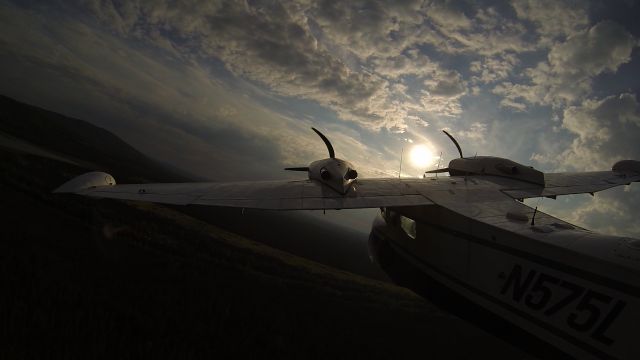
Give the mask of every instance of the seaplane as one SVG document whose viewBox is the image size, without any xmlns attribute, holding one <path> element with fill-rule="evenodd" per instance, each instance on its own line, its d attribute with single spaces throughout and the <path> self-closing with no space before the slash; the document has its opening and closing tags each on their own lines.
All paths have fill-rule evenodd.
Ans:
<svg viewBox="0 0 640 360">
<path fill-rule="evenodd" d="M 460 157 L 450 161 L 447 167 L 426 172 L 450 174 L 417 178 L 359 178 L 357 170 L 350 162 L 336 158 L 332 144 L 319 130 L 312 128 L 327 146 L 329 157 L 302 167 L 292 167 L 285 170 L 307 172 L 308 179 L 278 181 L 117 184 L 113 176 L 104 172 L 92 172 L 73 178 L 56 189 L 54 193 L 69 193 L 98 198 L 111 198 L 180 205 L 198 205 L 252 209 L 287 210 L 308 210 L 381 208 L 373 222 L 369 242 L 370 257 L 399 285 L 407 287 L 492 331 L 509 335 L 517 334 L 534 348 L 547 347 L 568 358 L 589 359 L 640 359 L 640 347 L 637 343 L 640 326 L 640 239 L 599 234 L 561 220 L 524 204 L 524 199 L 597 192 L 614 187 L 640 181 L 640 161 L 620 160 L 608 171 L 569 173 L 546 173 L 504 158 L 485 156 L 464 157 L 460 146 L 453 136 L 445 132 L 456 146 Z"/>
</svg>

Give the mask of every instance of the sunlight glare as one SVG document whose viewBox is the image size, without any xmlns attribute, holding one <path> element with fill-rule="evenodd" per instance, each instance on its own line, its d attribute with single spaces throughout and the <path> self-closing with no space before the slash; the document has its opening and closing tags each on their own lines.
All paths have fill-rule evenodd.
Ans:
<svg viewBox="0 0 640 360">
<path fill-rule="evenodd" d="M 417 168 L 425 168 L 433 163 L 434 159 L 433 153 L 424 145 L 416 145 L 411 149 L 410 154 L 410 160 L 412 165 Z"/>
</svg>

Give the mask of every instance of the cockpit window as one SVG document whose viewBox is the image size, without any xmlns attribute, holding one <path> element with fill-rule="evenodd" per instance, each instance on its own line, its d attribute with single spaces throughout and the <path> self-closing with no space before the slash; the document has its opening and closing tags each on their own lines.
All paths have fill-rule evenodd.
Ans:
<svg viewBox="0 0 640 360">
<path fill-rule="evenodd" d="M 416 224 L 414 220 L 404 216 L 400 216 L 400 225 L 402 229 L 410 238 L 415 239 L 416 237 Z"/>
</svg>

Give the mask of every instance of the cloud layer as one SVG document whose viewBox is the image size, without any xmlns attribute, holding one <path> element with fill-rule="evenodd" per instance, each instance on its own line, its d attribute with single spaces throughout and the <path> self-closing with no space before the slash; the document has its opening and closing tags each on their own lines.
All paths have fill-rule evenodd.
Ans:
<svg viewBox="0 0 640 360">
<path fill-rule="evenodd" d="M 586 14 L 572 11 L 572 17 L 560 16 L 569 13 L 569 4 L 545 7 L 516 1 L 510 9 L 487 8 L 463 9 L 442 1 L 371 1 L 367 3 L 307 1 L 281 3 L 268 1 L 236 2 L 179 3 L 173 6 L 160 1 L 140 2 L 83 1 L 84 8 L 94 17 L 123 36 L 138 38 L 170 49 L 178 54 L 204 61 L 215 58 L 236 76 L 253 81 L 280 95 L 310 99 L 334 110 L 340 118 L 374 130 L 382 128 L 405 130 L 407 116 L 423 115 L 453 117 L 461 114 L 460 99 L 465 95 L 469 80 L 462 77 L 458 70 L 432 58 L 463 53 L 482 67 L 483 82 L 506 78 L 518 60 L 518 55 L 546 46 L 552 46 L 547 63 L 526 70 L 534 86 L 527 91 L 535 95 L 520 94 L 523 87 L 506 83 L 493 92 L 505 96 L 507 102 L 519 97 L 538 105 L 551 102 L 542 95 L 552 86 L 555 94 L 566 97 L 559 83 L 566 83 L 563 78 L 551 83 L 558 73 L 567 73 L 567 67 L 575 58 L 592 60 L 583 66 L 584 74 L 567 75 L 568 81 L 576 77 L 580 81 L 605 69 L 611 70 L 628 59 L 631 41 L 623 29 L 609 23 L 599 24 L 585 32 Z M 610 39 L 619 40 L 613 58 L 597 59 L 583 54 L 609 52 Z M 527 27 L 534 27 L 540 35 L 538 39 L 528 36 Z M 417 81 L 425 85 L 421 88 L 406 85 Z M 566 40 L 566 43 L 553 43 L 557 39 Z M 508 12 L 515 12 L 518 16 L 510 17 Z"/>
<path fill-rule="evenodd" d="M 515 0 L 508 2 L 480 1 L 296 1 L 143 1 L 79 0 L 74 2 L 0 1 L 0 51 L 2 92 L 34 103 L 92 120 L 112 130 L 146 152 L 197 172 L 227 180 L 286 176 L 272 171 L 286 165 L 302 165 L 324 155 L 324 149 L 308 127 L 320 127 L 332 140 L 340 155 L 358 164 L 362 174 L 395 176 L 403 147 L 424 143 L 435 155 L 443 151 L 443 162 L 458 155 L 439 130 L 446 127 L 458 137 L 465 152 L 503 156 L 549 171 L 607 169 L 620 158 L 638 158 L 638 80 L 638 29 L 616 17 L 598 17 L 591 2 L 578 0 L 554 1 Z M 620 3 L 608 14 L 635 12 L 639 5 Z M 425 169 L 408 167 L 406 175 L 419 176 Z M 628 88 L 612 86 L 624 77 Z M 625 200 L 607 202 L 623 208 Z M 216 171 L 211 164 L 230 171 Z"/>
</svg>

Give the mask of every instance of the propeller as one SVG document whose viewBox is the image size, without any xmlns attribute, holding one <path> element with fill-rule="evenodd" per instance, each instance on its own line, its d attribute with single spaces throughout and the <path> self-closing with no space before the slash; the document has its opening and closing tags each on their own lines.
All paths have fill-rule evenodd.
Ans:
<svg viewBox="0 0 640 360">
<path fill-rule="evenodd" d="M 318 130 L 312 127 L 312 129 L 315 133 L 319 135 L 325 144 L 328 150 L 330 159 L 331 158 L 335 158 L 335 154 L 332 145 L 326 136 L 324 135 Z"/>
<path fill-rule="evenodd" d="M 295 171 L 308 171 L 309 169 L 309 167 L 289 167 L 284 169 L 284 170 Z"/>
<path fill-rule="evenodd" d="M 442 130 L 452 141 L 456 147 L 460 155 L 461 160 L 463 157 L 464 159 L 463 154 L 461 148 L 459 144 L 455 138 L 445 130 Z M 438 169 L 427 171 L 424 173 L 427 174 L 440 173 L 449 172 L 449 168 L 440 168 L 442 169 Z"/>
<path fill-rule="evenodd" d="M 317 134 L 318 134 L 325 144 L 328 150 L 330 159 L 331 158 L 335 158 L 335 153 L 332 145 L 326 136 L 320 132 L 320 131 L 313 127 L 311 129 Z M 285 168 L 285 170 L 292 171 L 309 171 L 309 167 L 287 167 L 289 168 Z"/>
<path fill-rule="evenodd" d="M 460 158 L 464 158 L 462 152 L 461 148 L 459 144 L 454 137 L 445 130 L 442 130 L 452 141 L 456 147 L 460 155 Z"/>
<path fill-rule="evenodd" d="M 426 171 L 425 172 L 426 174 L 435 173 L 441 173 L 448 172 L 449 170 L 449 168 L 443 168 L 434 170 Z"/>
<path fill-rule="evenodd" d="M 326 136 L 312 126 L 312 130 L 322 139 L 326 146 L 330 157 L 312 162 L 308 167 L 289 167 L 284 169 L 291 171 L 304 171 L 308 172 L 309 179 L 320 183 L 334 190 L 342 195 L 355 188 L 353 182 L 357 179 L 358 173 L 349 162 L 335 157 L 335 152 L 332 145 Z"/>
</svg>

